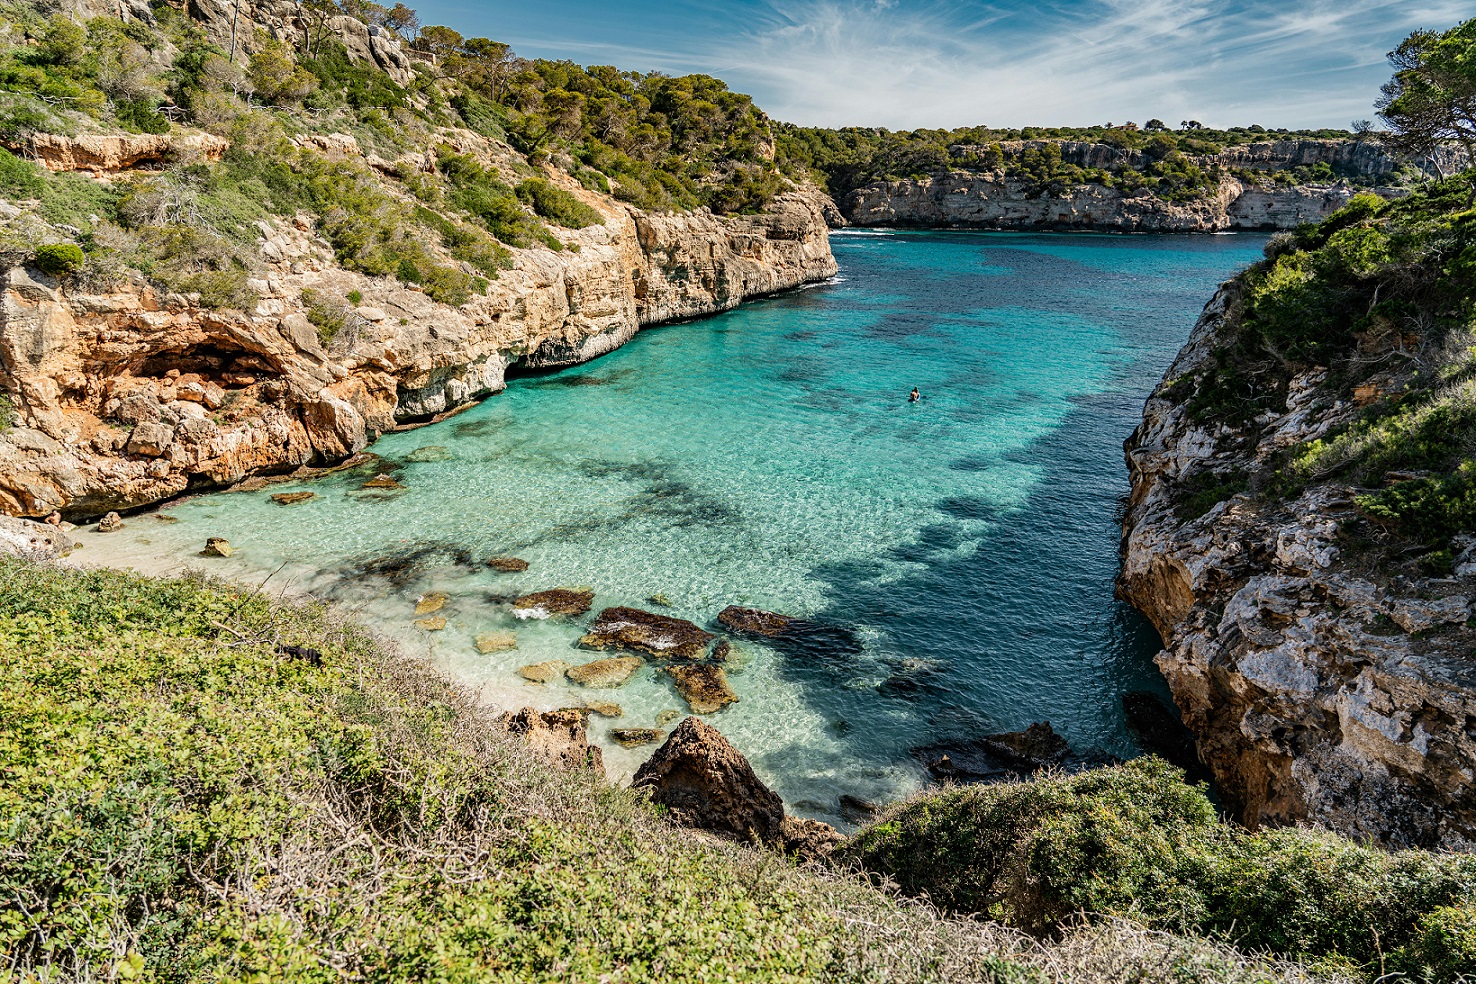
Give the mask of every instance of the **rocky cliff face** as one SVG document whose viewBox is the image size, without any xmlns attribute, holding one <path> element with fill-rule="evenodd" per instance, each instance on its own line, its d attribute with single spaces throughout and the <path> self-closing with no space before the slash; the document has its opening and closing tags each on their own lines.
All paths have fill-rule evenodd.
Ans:
<svg viewBox="0 0 1476 984">
<path fill-rule="evenodd" d="M 859 226 L 932 226 L 1007 229 L 1050 228 L 1080 228 L 1132 232 L 1211 232 L 1238 229 L 1289 229 L 1303 223 L 1321 220 L 1347 202 L 1357 191 L 1343 184 L 1263 190 L 1227 175 L 1209 195 L 1186 202 L 1171 202 L 1146 193 L 1131 196 L 1095 183 L 1077 186 L 1064 196 L 1038 196 L 1028 182 L 991 172 L 952 171 L 927 177 L 875 183 L 851 192 L 841 207 L 848 221 Z"/>
<path fill-rule="evenodd" d="M 399 423 L 428 419 L 500 390 L 509 366 L 551 367 L 574 364 L 609 351 L 629 340 L 641 326 L 728 310 L 746 299 L 832 276 L 837 268 L 828 245 L 824 196 L 800 190 L 782 196 L 762 215 L 719 218 L 707 212 L 652 216 L 603 196 L 580 192 L 607 220 L 565 237 L 578 251 L 524 250 L 486 293 L 460 308 L 447 307 L 400 283 L 343 271 L 306 218 L 259 223 L 263 275 L 252 284 L 261 300 L 252 312 L 203 310 L 195 297 L 160 295 L 139 282 L 105 294 L 74 293 L 34 268 L 5 270 L 0 305 L 0 388 L 15 406 L 16 424 L 0 434 L 0 513 L 35 516 L 58 510 L 77 518 L 146 505 L 194 488 L 230 484 L 254 473 L 343 459 Z M 363 297 L 343 329 L 326 342 L 306 317 L 303 289 Z"/>
<path fill-rule="evenodd" d="M 1147 404 L 1142 424 L 1126 444 L 1133 489 L 1125 522 L 1121 593 L 1152 620 L 1166 641 L 1158 662 L 1226 800 L 1249 825 L 1313 820 L 1349 835 L 1400 845 L 1476 848 L 1476 635 L 1471 626 L 1476 585 L 1476 545 L 1466 541 L 1451 578 L 1390 577 L 1339 533 L 1357 518 L 1350 488 L 1316 483 L 1291 501 L 1271 495 L 1229 494 L 1228 490 L 1272 473 L 1277 452 L 1321 435 L 1360 412 L 1356 401 L 1337 400 L 1324 372 L 1292 379 L 1283 407 L 1261 416 L 1247 430 L 1197 422 L 1171 384 L 1211 365 L 1217 338 L 1238 301 L 1231 285 L 1209 305 L 1189 341 Z M 1203 491 L 1224 487 L 1228 499 L 1203 512 Z"/>
</svg>

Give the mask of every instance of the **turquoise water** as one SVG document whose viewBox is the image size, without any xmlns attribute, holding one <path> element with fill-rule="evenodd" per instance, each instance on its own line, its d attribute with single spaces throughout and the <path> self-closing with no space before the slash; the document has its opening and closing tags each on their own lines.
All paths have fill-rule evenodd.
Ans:
<svg viewBox="0 0 1476 984">
<path fill-rule="evenodd" d="M 860 232 L 834 236 L 840 278 L 714 318 L 645 331 L 623 349 L 580 368 L 511 380 L 507 392 L 440 425 L 386 437 L 372 450 L 400 463 L 425 446 L 445 448 L 444 460 L 409 462 L 397 473 L 405 492 L 361 493 L 362 477 L 336 476 L 311 485 L 319 499 L 283 509 L 262 493 L 205 495 L 171 505 L 172 526 L 138 516 L 123 534 L 87 536 L 88 546 L 258 581 L 273 571 L 271 590 L 304 590 L 335 599 L 499 703 L 562 707 L 589 697 L 620 702 L 623 719 L 594 719 L 594 731 L 652 725 L 659 711 L 686 706 L 653 666 L 616 691 L 525 685 L 513 671 L 529 662 L 596 659 L 574 648 L 585 620 L 518 620 L 507 601 L 517 594 L 556 586 L 591 585 L 597 608 L 665 596 L 665 612 L 706 624 L 733 602 L 798 615 L 846 629 L 855 644 L 788 652 L 740 641 L 739 703 L 709 717 L 799 812 L 833 819 L 841 793 L 882 801 L 911 791 L 923 780 L 912 747 L 1050 720 L 1077 748 L 1127 756 L 1137 752 L 1119 704 L 1123 692 L 1163 688 L 1151 661 L 1159 642 L 1147 624 L 1111 596 L 1119 531 L 1114 514 L 1127 487 L 1120 444 L 1217 283 L 1258 254 L 1263 238 Z M 414 599 L 431 590 L 450 593 L 444 632 L 414 628 Z M 471 640 L 485 630 L 517 632 L 517 651 L 481 656 Z M 227 536 L 241 551 L 228 561 L 195 559 L 205 536 Z M 611 772 L 627 775 L 651 750 L 608 747 Z M 529 572 L 496 575 L 481 562 L 506 553 L 531 561 Z"/>
</svg>

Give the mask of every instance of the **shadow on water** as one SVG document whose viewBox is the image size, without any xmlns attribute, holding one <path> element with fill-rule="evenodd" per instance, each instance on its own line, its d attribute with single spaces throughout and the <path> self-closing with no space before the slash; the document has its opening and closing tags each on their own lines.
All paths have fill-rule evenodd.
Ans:
<svg viewBox="0 0 1476 984">
<path fill-rule="evenodd" d="M 999 507 L 980 498 L 950 498 L 937 503 L 941 521 L 923 528 L 914 542 L 895 548 L 890 558 L 911 568 L 901 579 L 882 580 L 883 564 L 860 562 L 827 565 L 810 573 L 828 585 L 830 604 L 814 621 L 835 626 L 864 626 L 877 634 L 864 651 L 782 652 L 781 671 L 848 742 L 857 761 L 876 764 L 906 761 L 914 748 L 945 738 L 971 738 L 1051 719 L 1079 752 L 1128 757 L 1143 750 L 1142 731 L 1128 726 L 1123 699 L 1138 714 L 1180 744 L 1166 686 L 1152 661 L 1162 642 L 1146 619 L 1112 596 L 1116 559 L 1118 497 L 1126 491 L 1126 474 L 1110 488 L 1102 488 L 1103 461 L 1120 457 L 1121 423 L 1138 412 L 1136 395 L 1110 394 L 1081 401 L 1059 429 L 1017 457 L 1048 466 L 1028 503 L 1008 509 L 1009 523 Z M 967 461 L 968 470 L 989 468 L 986 459 Z M 1100 542 L 1101 548 L 1082 548 L 1087 538 Z"/>
</svg>

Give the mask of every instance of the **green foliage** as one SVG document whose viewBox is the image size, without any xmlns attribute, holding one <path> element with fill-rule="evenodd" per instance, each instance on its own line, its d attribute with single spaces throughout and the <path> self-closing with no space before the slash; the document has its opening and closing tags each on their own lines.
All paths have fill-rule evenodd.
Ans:
<svg viewBox="0 0 1476 984">
<path fill-rule="evenodd" d="M 85 262 L 85 255 L 81 247 L 71 243 L 54 243 L 40 246 L 36 251 L 34 259 L 35 265 L 45 273 L 57 277 L 67 277 L 79 271 Z"/>
<path fill-rule="evenodd" d="M 17 416 L 14 404 L 10 396 L 5 393 L 0 393 L 0 434 L 14 425 Z"/>
<path fill-rule="evenodd" d="M 1470 19 L 1444 32 L 1417 30 L 1407 37 L 1389 56 L 1396 73 L 1384 87 L 1377 103 L 1380 117 L 1389 125 L 1394 145 L 1409 156 L 1428 153 L 1451 141 L 1463 147 L 1468 166 L 1476 168 L 1476 123 L 1470 111 L 1476 96 L 1476 71 L 1471 67 L 1476 59 L 1476 19 Z"/>
<path fill-rule="evenodd" d="M 316 329 L 320 341 L 326 345 L 347 325 L 352 313 L 344 302 L 321 291 L 305 287 L 301 293 L 301 298 L 306 308 L 306 316 Z"/>
<path fill-rule="evenodd" d="M 1407 536 L 1424 543 L 1443 544 L 1460 533 L 1476 531 L 1476 462 L 1466 460 L 1451 474 L 1413 479 L 1396 483 L 1388 488 L 1355 496 L 1355 502 L 1364 514 L 1376 522 L 1396 529 Z"/>
<path fill-rule="evenodd" d="M 577 229 L 604 224 L 604 218 L 593 208 L 581 201 L 576 196 L 541 179 L 531 178 L 520 183 L 516 190 L 517 197 L 532 206 L 538 215 L 563 227 Z"/>
<path fill-rule="evenodd" d="M 261 33 L 258 39 L 258 49 L 251 57 L 247 74 L 257 94 L 274 104 L 293 105 L 302 101 L 317 85 L 317 79 L 311 71 L 298 65 L 292 51 L 285 42 Z"/>
<path fill-rule="evenodd" d="M 1249 834 L 1222 824 L 1202 791 L 1184 784 L 1180 772 L 1157 760 L 1147 759 L 1075 776 L 923 794 L 888 811 L 842 848 L 839 857 L 894 878 L 906 893 L 925 894 L 950 910 L 1001 918 L 1037 932 L 1051 931 L 1079 912 L 1122 917 L 1163 928 L 1204 932 L 1241 946 L 1300 957 L 1341 959 L 1376 972 L 1382 955 L 1421 939 L 1425 918 L 1476 893 L 1476 857 L 1410 851 L 1389 853 L 1355 844 L 1331 834 L 1292 828 Z"/>
<path fill-rule="evenodd" d="M 667 827 L 639 797 L 584 774 L 554 773 L 498 728 L 489 713 L 415 661 L 394 656 L 320 606 L 275 606 L 261 594 L 192 579 L 168 581 L 0 561 L 0 841 L 0 958 L 17 978 L 172 982 L 511 981 L 952 981 L 1101 984 L 1172 968 L 1177 980 L 1264 982 L 1273 969 L 1200 944 L 1101 931 L 1072 942 L 1062 957 L 997 927 L 943 920 L 844 878 L 827 877 L 745 848 L 711 846 Z M 317 649 L 322 665 L 285 654 L 279 644 Z M 1113 968 L 1074 975 L 1072 965 Z"/>
<path fill-rule="evenodd" d="M 170 125 L 167 119 L 159 112 L 156 104 L 150 99 L 135 99 L 115 103 L 114 108 L 116 118 L 123 128 L 132 132 L 163 134 L 170 132 Z"/>
<path fill-rule="evenodd" d="M 1244 471 L 1237 471 L 1226 474 L 1209 471 L 1202 471 L 1195 474 L 1186 482 L 1181 483 L 1175 505 L 1175 512 L 1185 522 L 1200 518 L 1220 503 L 1249 489 L 1248 476 Z"/>
<path fill-rule="evenodd" d="M 1476 905 L 1468 902 L 1461 905 L 1438 908 L 1422 917 L 1416 927 L 1416 938 L 1396 953 L 1391 960 L 1392 966 L 1420 982 L 1454 980 L 1465 974 L 1468 980 L 1476 969 Z"/>
</svg>

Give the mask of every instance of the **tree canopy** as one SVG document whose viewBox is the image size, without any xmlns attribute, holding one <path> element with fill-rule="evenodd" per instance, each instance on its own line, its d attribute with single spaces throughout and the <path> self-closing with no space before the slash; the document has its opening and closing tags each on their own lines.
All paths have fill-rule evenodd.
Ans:
<svg viewBox="0 0 1476 984">
<path fill-rule="evenodd" d="M 1443 32 L 1422 30 L 1412 33 L 1388 56 L 1395 69 L 1394 77 L 1384 85 L 1376 107 L 1391 131 L 1390 143 L 1408 156 L 1427 156 L 1444 143 L 1457 142 L 1464 151 L 1468 165 L 1476 166 L 1476 18 Z"/>
</svg>

